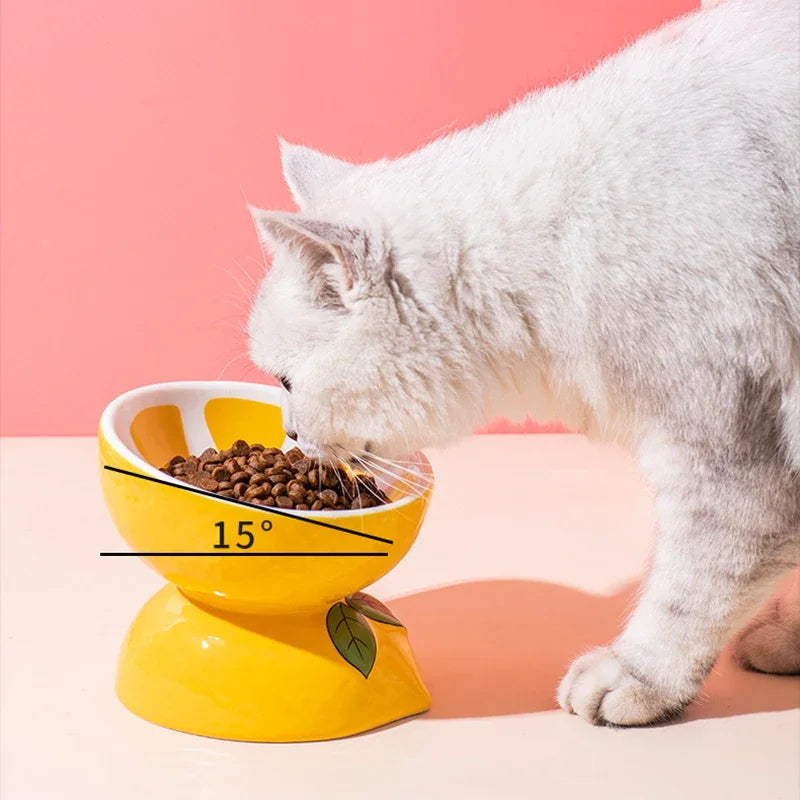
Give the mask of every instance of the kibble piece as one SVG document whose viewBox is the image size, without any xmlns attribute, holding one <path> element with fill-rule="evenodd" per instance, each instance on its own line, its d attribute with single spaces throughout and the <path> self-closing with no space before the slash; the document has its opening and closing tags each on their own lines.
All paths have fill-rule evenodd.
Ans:
<svg viewBox="0 0 800 800">
<path fill-rule="evenodd" d="M 283 508 L 291 508 L 295 505 L 292 500 L 286 496 L 281 496 L 275 497 L 275 502 L 278 507 Z"/>
<path fill-rule="evenodd" d="M 301 484 L 304 488 L 308 488 L 310 484 L 308 478 L 306 474 L 301 474 L 297 473 L 294 479 Z"/>
<path fill-rule="evenodd" d="M 173 467 L 186 461 L 186 459 L 182 456 L 176 455 L 168 463 L 167 467 Z"/>
<path fill-rule="evenodd" d="M 310 469 L 312 463 L 309 458 L 305 456 L 293 462 L 293 467 L 298 475 L 306 475 Z"/>
<path fill-rule="evenodd" d="M 228 481 L 230 477 L 230 473 L 225 467 L 221 465 L 216 465 L 211 474 L 214 479 L 220 482 L 224 481 Z"/>
<path fill-rule="evenodd" d="M 293 448 L 286 452 L 285 456 L 288 461 L 293 465 L 301 459 L 305 458 L 305 456 L 301 450 L 297 447 L 293 447 Z"/>
<path fill-rule="evenodd" d="M 259 443 L 254 443 L 250 445 L 250 450 L 251 452 L 256 451 L 262 451 L 265 449 L 263 444 Z"/>
<path fill-rule="evenodd" d="M 226 449 L 219 451 L 219 454 L 223 461 L 232 458 L 233 454 L 231 449 L 229 448 L 230 449 Z"/>
<path fill-rule="evenodd" d="M 309 510 L 309 506 L 303 503 L 296 503 L 295 505 L 295 509 L 298 510 Z"/>
<path fill-rule="evenodd" d="M 230 477 L 230 481 L 235 484 L 243 482 L 249 482 L 250 476 L 247 472 L 243 471 L 239 471 L 234 473 Z"/>
<path fill-rule="evenodd" d="M 304 503 L 306 497 L 304 489 L 298 484 L 294 483 L 291 489 L 287 489 L 287 494 L 290 498 L 295 504 Z"/>
<path fill-rule="evenodd" d="M 352 509 L 369 508 L 377 506 L 378 502 L 372 497 L 368 495 L 362 495 L 352 500 L 350 507 Z"/>
<path fill-rule="evenodd" d="M 276 498 L 280 496 L 286 496 L 287 492 L 286 484 L 282 483 L 278 483 L 273 486 L 271 492 L 272 496 Z"/>
<path fill-rule="evenodd" d="M 234 442 L 231 446 L 231 452 L 236 456 L 244 456 L 248 455 L 250 450 L 249 446 L 246 441 L 240 439 Z"/>
<path fill-rule="evenodd" d="M 321 510 L 325 507 L 324 506 L 323 502 L 318 499 L 317 498 L 310 506 L 311 510 Z"/>
<path fill-rule="evenodd" d="M 275 456 L 270 453 L 264 452 L 260 453 L 258 458 L 259 464 L 259 468 L 263 470 L 267 468 L 273 467 L 275 462 Z"/>
<path fill-rule="evenodd" d="M 326 505 L 331 507 L 335 506 L 339 499 L 337 493 L 331 489 L 326 488 L 319 493 L 318 498 Z"/>
<path fill-rule="evenodd" d="M 326 466 L 322 466 L 319 471 L 321 483 L 323 487 L 333 489 L 338 486 L 338 479 L 335 471 L 333 468 Z"/>
<path fill-rule="evenodd" d="M 232 489 L 234 484 L 229 480 L 225 480 L 227 481 L 220 481 L 219 484 L 219 489 L 221 490 L 225 490 Z"/>
<path fill-rule="evenodd" d="M 265 496 L 267 492 L 266 488 L 260 485 L 252 486 L 247 488 L 244 494 L 244 498 L 247 500 L 254 498 L 260 498 Z"/>
<path fill-rule="evenodd" d="M 183 474 L 187 475 L 191 475 L 197 472 L 198 468 L 198 461 L 189 459 L 180 465 L 182 469 Z"/>
<path fill-rule="evenodd" d="M 353 485 L 349 479 L 342 481 L 341 494 L 348 500 L 352 500 L 355 495 Z"/>
<path fill-rule="evenodd" d="M 233 489 L 227 488 L 228 489 L 218 490 L 217 493 L 218 496 L 229 497 L 234 497 L 234 493 Z"/>
<path fill-rule="evenodd" d="M 316 468 L 312 469 L 308 472 L 308 476 L 309 484 L 313 487 L 317 487 L 320 485 L 319 472 Z"/>
<path fill-rule="evenodd" d="M 262 505 L 269 506 L 275 506 L 275 499 L 270 496 L 267 496 L 262 499 Z"/>
<path fill-rule="evenodd" d="M 197 472 L 189 476 L 188 482 L 197 487 L 207 491 L 214 492 L 218 490 L 219 486 L 218 482 L 203 472 Z"/>
<path fill-rule="evenodd" d="M 258 472 L 250 476 L 249 484 L 252 486 L 259 485 L 263 484 L 266 480 L 265 476 L 261 473 Z"/>
<path fill-rule="evenodd" d="M 239 482 L 241 483 L 236 483 L 233 489 L 234 495 L 235 497 L 240 498 L 244 495 L 245 492 L 248 487 L 244 482 Z"/>
</svg>

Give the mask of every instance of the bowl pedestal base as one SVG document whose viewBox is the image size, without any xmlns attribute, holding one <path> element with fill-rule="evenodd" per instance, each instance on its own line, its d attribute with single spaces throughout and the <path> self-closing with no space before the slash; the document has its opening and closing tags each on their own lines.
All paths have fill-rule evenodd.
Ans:
<svg viewBox="0 0 800 800">
<path fill-rule="evenodd" d="M 117 694 L 124 705 L 137 715 L 165 727 L 199 735 L 232 740 L 279 742 L 323 740 L 356 734 L 428 710 L 431 698 L 423 685 L 404 628 L 358 611 L 343 601 L 293 614 L 242 614 L 213 608 L 190 599 L 177 587 L 169 583 L 149 600 L 131 625 L 122 648 L 117 675 Z"/>
</svg>

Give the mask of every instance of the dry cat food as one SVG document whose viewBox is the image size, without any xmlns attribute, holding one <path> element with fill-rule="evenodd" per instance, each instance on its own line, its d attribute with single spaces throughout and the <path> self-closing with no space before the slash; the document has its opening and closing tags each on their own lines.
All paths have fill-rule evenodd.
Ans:
<svg viewBox="0 0 800 800">
<path fill-rule="evenodd" d="M 278 449 L 238 440 L 228 449 L 218 451 L 210 447 L 198 456 L 175 456 L 161 471 L 186 483 L 221 496 L 234 498 L 259 506 L 269 506 L 285 509 L 323 511 L 367 508 L 386 504 L 390 501 L 371 475 L 353 474 L 343 469 L 325 465 L 308 457 L 297 447 L 285 453 Z"/>
</svg>

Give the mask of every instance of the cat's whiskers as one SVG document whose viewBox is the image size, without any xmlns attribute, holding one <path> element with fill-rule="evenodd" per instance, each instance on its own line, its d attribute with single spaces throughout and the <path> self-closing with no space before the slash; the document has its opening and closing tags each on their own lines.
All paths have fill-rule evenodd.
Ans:
<svg viewBox="0 0 800 800">
<path fill-rule="evenodd" d="M 237 286 L 246 299 L 249 308 L 255 302 L 256 294 L 258 286 L 253 276 L 248 273 L 240 262 L 234 260 L 241 273 L 247 276 L 250 283 L 249 288 L 242 283 L 240 279 L 232 270 L 222 267 L 227 277 L 231 279 Z"/>
<path fill-rule="evenodd" d="M 372 490 L 368 484 L 364 484 L 360 481 L 354 479 L 354 485 L 360 498 L 360 490 L 362 487 L 378 501 L 383 502 L 383 498 L 376 491 Z M 364 471 L 371 473 L 373 471 L 368 469 L 367 465 L 360 461 L 355 454 L 353 456 L 360 464 Z"/>
<path fill-rule="evenodd" d="M 365 467 L 365 471 L 371 472 L 355 452 L 344 449 L 346 448 L 339 447 L 338 449 L 343 456 L 341 460 L 346 464 L 353 461 L 353 460 L 363 467 Z M 372 490 L 369 486 L 365 484 L 364 488 L 379 501 L 384 500 L 378 493 Z M 354 479 L 353 484 L 360 503 L 360 494 L 361 482 Z"/>
<path fill-rule="evenodd" d="M 234 263 L 238 266 L 241 271 L 248 279 L 252 285 L 254 289 L 258 289 L 258 282 L 256 278 L 246 269 L 242 263 L 235 259 L 232 259 Z"/>
<path fill-rule="evenodd" d="M 243 352 L 235 355 L 227 361 L 220 371 L 218 375 L 217 380 L 222 380 L 224 374 L 227 369 L 234 363 L 243 357 L 248 357 L 248 352 Z"/>
<path fill-rule="evenodd" d="M 341 491 L 341 495 L 343 499 L 346 499 L 347 497 L 345 490 L 344 484 L 341 477 L 341 472 L 339 469 L 335 469 L 334 472 L 338 480 Z"/>
<path fill-rule="evenodd" d="M 390 460 L 371 453 L 364 452 L 364 458 L 375 467 L 384 464 L 383 470 L 398 477 L 404 477 L 406 483 L 412 484 L 421 489 L 427 488 L 427 483 L 425 475 L 419 469 L 419 462 L 412 461 Z M 413 478 L 418 480 L 408 480 L 408 478 Z"/>
<path fill-rule="evenodd" d="M 383 457 L 369 451 L 361 450 L 363 451 L 359 451 L 364 457 L 393 466 L 406 466 L 411 467 L 419 465 L 419 462 L 414 460 L 390 459 Z"/>
<path fill-rule="evenodd" d="M 389 468 L 370 459 L 370 454 L 362 452 L 362 456 L 353 453 L 352 457 L 369 473 L 379 473 L 380 477 L 389 485 L 403 487 L 411 494 L 422 494 L 427 490 L 429 485 L 421 481 L 409 480 L 409 476 L 418 474 L 401 465 L 394 465 L 387 461 Z"/>
</svg>

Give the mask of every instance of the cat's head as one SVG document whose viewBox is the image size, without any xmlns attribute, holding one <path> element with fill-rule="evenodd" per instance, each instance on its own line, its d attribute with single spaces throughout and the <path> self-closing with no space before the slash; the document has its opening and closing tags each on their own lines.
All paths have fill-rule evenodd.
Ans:
<svg viewBox="0 0 800 800">
<path fill-rule="evenodd" d="M 360 166 L 344 163 L 302 147 L 282 144 L 283 173 L 301 212 L 296 214 L 250 208 L 263 246 L 272 253 L 272 265 L 259 290 L 249 321 L 249 351 L 255 365 L 281 379 L 285 388 L 284 419 L 287 430 L 295 430 L 299 444 L 311 454 L 339 455 L 343 451 L 400 457 L 428 445 L 443 442 L 471 429 L 473 409 L 469 408 L 471 378 L 458 339 L 442 315 L 442 291 L 434 249 L 421 247 L 413 227 L 382 215 L 379 197 L 386 193 L 386 177 L 380 164 Z"/>
</svg>

